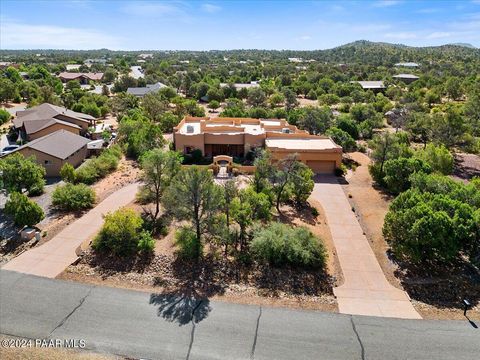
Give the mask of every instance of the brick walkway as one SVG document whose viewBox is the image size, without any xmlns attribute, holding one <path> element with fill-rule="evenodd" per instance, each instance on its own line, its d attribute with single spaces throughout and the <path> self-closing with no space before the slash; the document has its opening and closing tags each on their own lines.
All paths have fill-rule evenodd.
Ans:
<svg viewBox="0 0 480 360">
<path fill-rule="evenodd" d="M 20 272 L 50 278 L 54 278 L 77 259 L 76 249 L 84 242 L 91 240 L 99 230 L 103 224 L 103 215 L 128 204 L 135 199 L 138 187 L 138 183 L 125 186 L 112 194 L 76 221 L 69 225 L 53 238 L 44 244 L 26 251 L 3 266 L 2 269 Z"/>
<path fill-rule="evenodd" d="M 340 313 L 361 315 L 417 319 L 421 318 L 412 305 L 408 296 L 405 292 L 392 286 L 385 277 L 381 268 L 345 195 L 341 186 L 333 176 L 323 176 L 316 182 L 311 197 L 320 202 L 325 212 L 345 280 L 344 284 L 334 289 L 334 293 L 337 298 Z"/>
</svg>

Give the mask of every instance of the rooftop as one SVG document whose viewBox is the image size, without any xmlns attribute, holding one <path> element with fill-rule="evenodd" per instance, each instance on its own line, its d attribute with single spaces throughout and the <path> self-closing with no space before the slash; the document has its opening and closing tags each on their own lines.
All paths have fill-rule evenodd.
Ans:
<svg viewBox="0 0 480 360">
<path fill-rule="evenodd" d="M 60 115 L 64 115 L 81 121 L 88 122 L 95 120 L 95 118 L 90 115 L 77 112 L 70 110 L 66 108 L 54 105 L 48 103 L 44 103 L 38 106 L 22 111 L 17 111 L 17 116 L 13 121 L 14 125 L 18 128 L 23 126 L 24 122 L 52 120 L 50 119 L 54 118 Z"/>
<path fill-rule="evenodd" d="M 146 87 L 130 87 L 127 89 L 127 93 L 130 94 L 137 96 L 143 96 L 147 94 L 152 92 L 156 92 L 162 88 L 167 87 L 168 86 L 160 82 L 158 82 L 154 84 L 147 84 Z"/>
<path fill-rule="evenodd" d="M 419 77 L 415 75 L 411 74 L 397 74 L 399 75 L 394 75 L 393 78 L 406 79 L 419 79 Z"/>
<path fill-rule="evenodd" d="M 104 74 L 100 72 L 98 73 L 88 73 L 68 72 L 61 72 L 57 77 L 69 80 L 73 80 L 81 77 L 85 77 L 91 80 L 96 81 L 100 80 L 102 79 Z"/>
<path fill-rule="evenodd" d="M 310 150 L 308 151 L 315 150 L 319 151 L 323 150 L 340 149 L 342 148 L 333 142 L 330 138 L 266 138 L 265 143 L 267 148 L 275 148 L 289 150 Z"/>
<path fill-rule="evenodd" d="M 420 65 L 416 63 L 412 62 L 398 62 L 400 63 L 396 63 L 395 66 L 410 67 L 419 67 Z"/>
<path fill-rule="evenodd" d="M 77 135 L 65 130 L 59 130 L 57 131 L 32 141 L 22 146 L 15 151 L 25 148 L 30 148 L 47 154 L 63 160 L 67 158 L 90 142 L 90 140 L 81 136 Z"/>
<path fill-rule="evenodd" d="M 385 87 L 383 81 L 353 81 L 353 83 L 359 83 L 362 87 L 364 89 L 384 89 Z"/>
</svg>

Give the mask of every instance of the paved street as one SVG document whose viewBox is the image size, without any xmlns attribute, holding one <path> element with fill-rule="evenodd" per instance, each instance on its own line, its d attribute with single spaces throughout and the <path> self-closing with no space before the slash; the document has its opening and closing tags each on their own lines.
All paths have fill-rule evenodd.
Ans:
<svg viewBox="0 0 480 360">
<path fill-rule="evenodd" d="M 391 285 L 387 280 L 350 205 L 342 188 L 335 176 L 321 176 L 315 184 L 311 197 L 320 202 L 325 212 L 345 280 L 344 284 L 334 289 L 334 293 L 337 297 L 338 304 L 340 313 L 360 315 L 379 316 L 416 319 L 421 318 L 410 302 L 407 294 Z"/>
<path fill-rule="evenodd" d="M 88 285 L 38 277 L 0 269 L 0 334 L 32 338 L 85 339 L 88 349 L 138 358 L 153 359 L 373 359 L 383 360 L 403 359 L 470 360 L 478 358 L 480 347 L 480 331 L 466 321 L 441 321 L 396 319 L 358 316 L 242 305 L 185 298 Z"/>
<path fill-rule="evenodd" d="M 77 220 L 69 225 L 53 238 L 44 244 L 31 249 L 18 256 L 3 266 L 3 269 L 53 278 L 58 275 L 78 258 L 76 252 L 77 248 L 84 242 L 91 240 L 99 230 L 103 224 L 103 215 L 128 204 L 134 200 L 139 185 L 135 183 L 126 186 L 113 193 L 99 204 Z"/>
</svg>

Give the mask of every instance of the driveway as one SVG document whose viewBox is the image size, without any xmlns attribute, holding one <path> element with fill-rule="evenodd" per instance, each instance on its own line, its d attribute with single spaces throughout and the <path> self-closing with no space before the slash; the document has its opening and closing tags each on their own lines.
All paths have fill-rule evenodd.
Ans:
<svg viewBox="0 0 480 360">
<path fill-rule="evenodd" d="M 156 359 L 277 359 L 381 360 L 388 359 L 405 359 L 468 360 L 477 358 L 480 341 L 480 331 L 467 321 L 410 320 L 357 316 L 235 304 L 181 296 L 142 292 L 74 283 L 0 270 L 0 333 L 34 339 L 83 339 L 86 343 L 86 349 L 133 358 Z"/>
<path fill-rule="evenodd" d="M 320 202 L 325 212 L 345 280 L 344 284 L 334 289 L 334 293 L 337 298 L 340 313 L 348 314 L 415 319 L 422 318 L 416 311 L 411 303 L 407 293 L 392 286 L 387 280 L 350 205 L 342 188 L 335 176 L 322 176 L 317 179 L 311 197 Z"/>
<path fill-rule="evenodd" d="M 112 194 L 84 215 L 61 231 L 61 232 L 49 241 L 42 245 L 25 252 L 13 259 L 1 268 L 5 270 L 9 270 L 46 277 L 53 278 L 60 274 L 68 266 L 78 259 L 76 251 L 79 246 L 83 243 L 91 240 L 100 229 L 103 224 L 103 215 L 128 204 L 135 199 L 139 184 L 136 183 L 125 186 Z"/>
</svg>

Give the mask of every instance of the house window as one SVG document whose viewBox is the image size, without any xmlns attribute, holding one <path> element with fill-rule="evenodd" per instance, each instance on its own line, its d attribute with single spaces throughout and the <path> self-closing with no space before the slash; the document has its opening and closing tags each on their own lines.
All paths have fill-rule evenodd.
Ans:
<svg viewBox="0 0 480 360">
<path fill-rule="evenodd" d="M 47 166 L 52 165 L 52 162 L 49 160 L 44 160 L 44 165 Z"/>
</svg>

